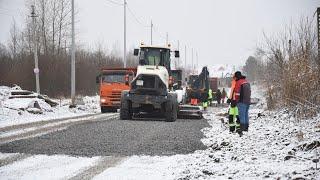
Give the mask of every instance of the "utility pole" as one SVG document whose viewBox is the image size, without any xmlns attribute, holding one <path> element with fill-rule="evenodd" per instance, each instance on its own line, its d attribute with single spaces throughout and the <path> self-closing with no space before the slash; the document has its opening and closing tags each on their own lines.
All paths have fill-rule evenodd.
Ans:
<svg viewBox="0 0 320 180">
<path fill-rule="evenodd" d="M 185 63 L 184 61 L 185 68 L 185 72 L 187 69 L 187 46 L 185 44 Z"/>
<path fill-rule="evenodd" d="M 126 7 L 127 3 L 126 0 L 124 0 L 124 59 L 123 57 L 124 61 L 124 68 L 126 68 Z"/>
<path fill-rule="evenodd" d="M 76 106 L 75 103 L 75 37 L 74 16 L 74 0 L 72 0 L 72 37 L 71 54 L 71 103 L 70 107 L 74 107 Z"/>
<path fill-rule="evenodd" d="M 198 73 L 198 52 L 196 50 L 196 70 L 197 72 L 195 73 Z"/>
<path fill-rule="evenodd" d="M 194 74 L 194 65 L 193 56 L 194 58 L 193 53 L 193 47 L 192 49 L 192 71 Z"/>
<path fill-rule="evenodd" d="M 36 23 L 36 19 L 37 15 L 35 13 L 35 7 L 33 4 L 31 7 L 32 12 L 31 10 L 31 15 L 33 23 L 33 40 L 34 46 L 33 45 L 34 55 L 35 66 L 34 71 L 36 79 L 36 91 L 39 95 L 40 94 L 40 90 L 39 75 L 38 59 L 37 48 L 37 38 Z"/>
<path fill-rule="evenodd" d="M 319 75 L 320 73 L 320 7 L 318 7 L 317 10 L 317 28 L 318 42 L 318 63 Z"/>
<path fill-rule="evenodd" d="M 152 35 L 153 31 L 153 24 L 151 19 L 151 24 L 150 28 L 151 32 L 150 43 L 151 46 L 153 43 L 153 38 L 152 40 L 153 36 L 152 38 L 153 34 Z"/>
<path fill-rule="evenodd" d="M 168 32 L 166 32 L 166 45 L 170 44 L 168 42 Z"/>
<path fill-rule="evenodd" d="M 184 80 L 186 80 L 187 76 L 187 71 L 186 73 L 187 69 L 187 62 L 186 64 L 187 60 L 187 47 L 185 44 L 185 55 L 184 59 L 185 57 L 184 61 L 185 59 L 184 66 Z M 187 84 L 187 81 L 184 82 Z"/>
<path fill-rule="evenodd" d="M 177 46 L 177 48 L 180 54 L 180 48 L 179 50 L 180 46 L 179 48 L 180 44 L 178 39 Z M 180 66 L 180 57 L 178 57 L 177 61 L 178 59 L 178 66 Z M 176 66 L 176 68 L 177 68 L 177 67 Z"/>
</svg>

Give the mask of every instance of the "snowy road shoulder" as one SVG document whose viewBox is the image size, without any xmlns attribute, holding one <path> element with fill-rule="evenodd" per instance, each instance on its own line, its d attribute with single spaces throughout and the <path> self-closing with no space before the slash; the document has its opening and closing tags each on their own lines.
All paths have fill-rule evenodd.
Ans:
<svg viewBox="0 0 320 180">
<path fill-rule="evenodd" d="M 211 128 L 205 128 L 203 131 L 206 137 L 202 141 L 210 148 L 193 154 L 193 161 L 188 160 L 180 164 L 185 166 L 186 170 L 178 178 L 196 179 L 199 178 L 207 179 L 214 178 L 224 178 L 222 179 L 233 178 L 259 179 L 266 178 L 293 178 L 297 177 L 306 178 L 320 178 L 320 171 L 315 169 L 315 164 L 311 161 L 319 156 L 320 145 L 314 146 L 307 150 L 299 147 L 303 146 L 307 146 L 313 143 L 317 144 L 320 138 L 320 134 L 316 132 L 315 127 L 309 125 L 319 123 L 319 118 L 306 120 L 306 122 L 299 123 L 289 122 L 288 118 L 285 113 L 273 112 L 265 112 L 263 117 L 257 118 L 257 113 L 263 110 L 253 108 L 250 112 L 250 125 L 249 132 L 245 132 L 243 137 L 233 133 L 229 134 L 227 126 L 221 124 L 220 117 L 213 114 L 209 121 Z M 297 136 L 299 131 L 303 132 L 305 138 L 299 140 Z M 215 114 L 223 114 L 226 110 Z"/>
<path fill-rule="evenodd" d="M 93 166 L 99 161 L 100 157 L 85 158 L 83 157 L 75 157 L 60 155 L 49 156 L 45 155 L 35 155 L 24 159 L 17 161 L 5 166 L 0 167 L 0 176 L 2 180 L 9 179 L 66 179 L 72 177 L 91 166 Z"/>
<path fill-rule="evenodd" d="M 21 124 L 13 126 L 9 126 L 2 128 L 0 128 L 1 129 L 0 136 L 0 144 L 1 144 L 17 140 L 22 139 L 33 137 L 68 128 L 69 126 L 83 123 L 88 122 L 102 121 L 111 120 L 120 116 L 116 113 L 110 113 L 108 114 L 99 114 L 87 116 L 68 118 L 60 119 L 56 119 L 45 121 L 38 121 L 33 123 Z"/>
</svg>

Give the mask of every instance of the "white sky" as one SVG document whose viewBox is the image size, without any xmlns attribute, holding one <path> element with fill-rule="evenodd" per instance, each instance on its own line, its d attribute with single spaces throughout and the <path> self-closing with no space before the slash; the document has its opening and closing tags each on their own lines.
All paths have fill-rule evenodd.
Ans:
<svg viewBox="0 0 320 180">
<path fill-rule="evenodd" d="M 157 31 L 153 33 L 154 44 L 164 45 L 165 41 L 166 31 L 169 35 L 169 41 L 173 46 L 177 46 L 178 39 L 180 42 L 180 48 L 181 60 L 184 61 L 184 46 L 187 45 L 187 63 L 191 65 L 191 48 L 198 52 L 199 60 L 199 68 L 203 65 L 225 64 L 238 65 L 243 64 L 249 55 L 252 55 L 256 46 L 262 38 L 263 31 L 269 34 L 277 32 L 281 30 L 283 26 L 291 21 L 296 22 L 302 16 L 312 16 L 320 4 L 320 0 L 127 0 L 129 7 L 142 24 L 137 23 L 135 19 L 129 11 L 127 11 L 127 51 L 139 46 L 140 42 L 150 43 L 150 28 L 144 26 L 149 26 L 151 18 Z M 93 47 L 97 46 L 98 42 L 103 44 L 106 48 L 111 49 L 116 46 L 122 55 L 123 47 L 123 7 L 111 3 L 107 0 L 75 0 L 79 13 L 76 19 L 80 22 L 76 25 L 77 31 L 77 40 L 82 46 L 89 47 Z M 0 0 L 0 42 L 6 42 L 9 36 L 9 31 L 13 15 L 18 23 L 22 23 L 24 16 L 24 0 Z M 123 0 L 112 0 L 122 4 Z"/>
</svg>

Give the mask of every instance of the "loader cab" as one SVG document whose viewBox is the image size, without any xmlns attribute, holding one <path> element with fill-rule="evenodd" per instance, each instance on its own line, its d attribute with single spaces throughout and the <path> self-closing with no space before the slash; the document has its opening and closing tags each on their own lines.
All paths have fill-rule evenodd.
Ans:
<svg viewBox="0 0 320 180">
<path fill-rule="evenodd" d="M 169 75 L 171 75 L 171 69 L 170 65 L 171 61 L 170 55 L 171 57 L 171 52 L 169 46 L 168 48 L 164 47 L 146 46 L 141 46 L 140 49 L 141 50 L 137 49 L 134 50 L 134 54 L 135 56 L 139 56 L 139 65 L 163 66 L 168 70 Z M 174 51 L 175 53 L 175 57 L 179 57 L 179 51 Z"/>
</svg>

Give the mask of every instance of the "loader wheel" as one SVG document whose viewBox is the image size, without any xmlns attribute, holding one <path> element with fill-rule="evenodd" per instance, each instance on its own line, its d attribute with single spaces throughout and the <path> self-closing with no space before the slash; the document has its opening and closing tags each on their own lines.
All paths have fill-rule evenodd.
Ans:
<svg viewBox="0 0 320 180">
<path fill-rule="evenodd" d="M 128 120 L 132 119 L 132 115 L 131 108 L 129 102 L 130 101 L 124 100 L 122 102 L 121 100 L 120 115 L 120 119 L 123 120 Z"/>
<path fill-rule="evenodd" d="M 177 104 L 173 98 L 169 98 L 171 99 L 166 103 L 166 107 L 165 118 L 167 122 L 172 122 L 176 121 L 177 117 Z"/>
</svg>

